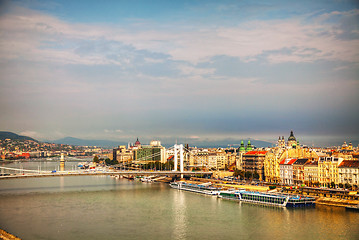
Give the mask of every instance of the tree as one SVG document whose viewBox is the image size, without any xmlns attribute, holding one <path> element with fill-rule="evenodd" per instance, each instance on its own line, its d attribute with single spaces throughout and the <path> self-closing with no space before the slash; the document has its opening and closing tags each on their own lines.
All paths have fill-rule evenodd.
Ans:
<svg viewBox="0 0 359 240">
<path fill-rule="evenodd" d="M 95 155 L 93 159 L 93 162 L 97 163 L 101 162 L 100 161 L 97 155 Z"/>
<path fill-rule="evenodd" d="M 252 177 L 252 173 L 248 171 L 247 170 L 244 174 L 244 175 L 246 179 L 250 179 Z"/>
<path fill-rule="evenodd" d="M 333 182 L 331 182 L 330 186 L 332 187 L 330 188 L 335 188 L 335 183 Z"/>
<path fill-rule="evenodd" d="M 352 186 L 348 183 L 345 183 L 345 187 L 346 189 L 350 189 L 351 187 Z"/>
<path fill-rule="evenodd" d="M 339 183 L 339 188 L 343 188 L 343 184 L 341 183 Z"/>
<path fill-rule="evenodd" d="M 259 179 L 260 176 L 259 175 L 256 170 L 253 175 L 254 180 L 255 179 Z"/>
</svg>

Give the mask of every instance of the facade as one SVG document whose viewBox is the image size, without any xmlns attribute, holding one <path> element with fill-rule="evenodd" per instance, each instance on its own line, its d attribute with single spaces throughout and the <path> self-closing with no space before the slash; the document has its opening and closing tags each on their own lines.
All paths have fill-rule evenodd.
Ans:
<svg viewBox="0 0 359 240">
<path fill-rule="evenodd" d="M 291 185 L 293 184 L 293 166 L 292 164 L 298 159 L 285 159 L 281 161 L 279 165 L 280 169 L 280 179 L 282 184 Z"/>
<path fill-rule="evenodd" d="M 208 168 L 211 169 L 217 169 L 217 154 L 215 152 L 211 152 L 209 153 L 208 154 Z"/>
<path fill-rule="evenodd" d="M 165 148 L 161 146 L 160 142 L 158 141 L 154 141 L 150 142 L 156 144 L 148 145 L 140 145 L 138 139 L 135 144 L 135 146 L 140 148 L 134 150 L 133 153 L 133 159 L 138 162 L 141 163 L 152 162 L 159 161 L 163 163 L 167 161 L 167 153 Z"/>
<path fill-rule="evenodd" d="M 217 170 L 224 170 L 227 163 L 227 155 L 225 151 L 220 151 L 216 152 L 217 157 L 216 161 L 217 159 Z"/>
<path fill-rule="evenodd" d="M 279 158 L 282 151 L 282 149 L 280 148 L 276 148 L 269 151 L 268 151 L 265 157 L 264 165 L 265 177 L 265 181 L 268 182 L 276 183 L 280 183 L 280 177 Z"/>
<path fill-rule="evenodd" d="M 339 164 L 344 160 L 342 158 L 332 157 L 320 157 L 318 163 L 318 172 L 319 182 L 321 186 L 326 187 L 330 187 L 334 182 L 335 186 L 339 184 L 339 173 L 338 168 Z"/>
<path fill-rule="evenodd" d="M 318 161 L 309 161 L 308 163 L 304 165 L 304 184 L 311 187 L 320 185 L 319 184 L 318 169 Z"/>
<path fill-rule="evenodd" d="M 265 179 L 264 172 L 264 162 L 267 151 L 249 151 L 243 155 L 242 164 L 243 162 L 243 167 L 242 169 L 247 172 L 256 173 L 260 174 L 259 175 L 259 180 L 261 180 L 261 181 Z"/>
<path fill-rule="evenodd" d="M 302 158 L 304 159 L 298 159 L 292 164 L 293 168 L 293 184 L 296 185 L 300 185 L 304 184 L 304 167 L 307 162 L 309 162 L 310 161 L 306 158 Z"/>
<path fill-rule="evenodd" d="M 339 178 L 339 183 L 344 184 L 342 185 L 348 184 L 358 187 L 359 185 L 359 161 L 357 160 L 344 160 L 339 164 L 338 168 Z"/>
<path fill-rule="evenodd" d="M 280 137 L 280 135 L 277 142 L 277 146 L 281 148 L 284 148 L 285 147 L 285 143 L 284 136 Z"/>
</svg>

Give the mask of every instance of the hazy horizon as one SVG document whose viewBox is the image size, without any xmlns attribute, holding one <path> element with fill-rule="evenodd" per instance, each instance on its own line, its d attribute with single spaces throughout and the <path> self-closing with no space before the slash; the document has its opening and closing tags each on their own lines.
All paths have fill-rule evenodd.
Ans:
<svg viewBox="0 0 359 240">
<path fill-rule="evenodd" d="M 354 0 L 332 1 L 203 1 L 143 1 L 62 1 L 58 0 L 48 1 L 6 1 L 0 1 L 0 128 L 9 131 L 41 140 L 54 140 L 69 136 L 82 139 L 129 140 L 139 137 L 148 142 L 152 139 L 162 139 L 169 142 L 182 139 L 194 142 L 252 139 L 274 142 L 282 135 L 287 139 L 292 129 L 299 142 L 309 145 L 322 146 L 347 142 L 359 143 L 359 17 L 359 2 Z"/>
</svg>

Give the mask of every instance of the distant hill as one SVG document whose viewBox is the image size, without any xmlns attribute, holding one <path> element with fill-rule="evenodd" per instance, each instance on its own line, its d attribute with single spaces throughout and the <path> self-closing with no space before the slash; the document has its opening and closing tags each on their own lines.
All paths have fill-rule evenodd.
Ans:
<svg viewBox="0 0 359 240">
<path fill-rule="evenodd" d="M 120 145 L 127 145 L 127 143 L 123 142 L 112 141 L 108 140 L 88 140 L 71 137 L 66 137 L 64 138 L 52 141 L 51 142 L 58 144 L 63 144 L 79 146 L 97 146 L 101 147 L 112 148 L 116 147 Z"/>
<path fill-rule="evenodd" d="M 0 139 L 3 140 L 7 139 L 16 140 L 30 140 L 38 142 L 38 141 L 30 137 L 26 136 L 19 135 L 11 132 L 4 131 L 0 131 Z"/>
</svg>

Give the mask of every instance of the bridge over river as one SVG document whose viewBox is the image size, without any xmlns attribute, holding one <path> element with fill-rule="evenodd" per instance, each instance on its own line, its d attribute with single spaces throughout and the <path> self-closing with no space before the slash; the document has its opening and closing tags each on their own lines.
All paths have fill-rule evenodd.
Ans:
<svg viewBox="0 0 359 240">
<path fill-rule="evenodd" d="M 32 170 L 13 168 L 4 167 L 0 167 L 1 171 L 3 172 L 0 177 L 0 179 L 26 178 L 33 177 L 48 177 L 71 176 L 92 176 L 107 175 L 114 176 L 118 175 L 127 176 L 181 176 L 186 175 L 190 176 L 201 175 L 211 175 L 213 172 L 199 171 L 162 171 L 130 170 L 120 170 L 122 171 L 116 170 L 86 170 L 64 171 L 46 171 Z"/>
<path fill-rule="evenodd" d="M 184 171 L 184 160 L 183 156 L 184 150 L 183 144 L 177 145 L 176 143 L 173 147 L 174 151 L 174 170 L 171 171 L 167 170 L 118 170 L 107 168 L 108 167 L 97 169 L 81 169 L 69 171 L 64 171 L 64 166 L 65 162 L 63 153 L 61 156 L 60 167 L 61 165 L 61 171 L 41 171 L 41 167 L 37 170 L 33 170 L 20 168 L 12 168 L 0 166 L 1 173 L 0 175 L 0 179 L 26 178 L 31 177 L 49 177 L 68 176 L 109 175 L 114 176 L 118 175 L 137 176 L 180 176 L 182 179 L 184 175 L 191 176 L 212 175 L 212 172 L 206 171 Z M 180 167 L 180 171 L 178 171 L 178 153 L 180 159 L 179 163 Z"/>
</svg>

